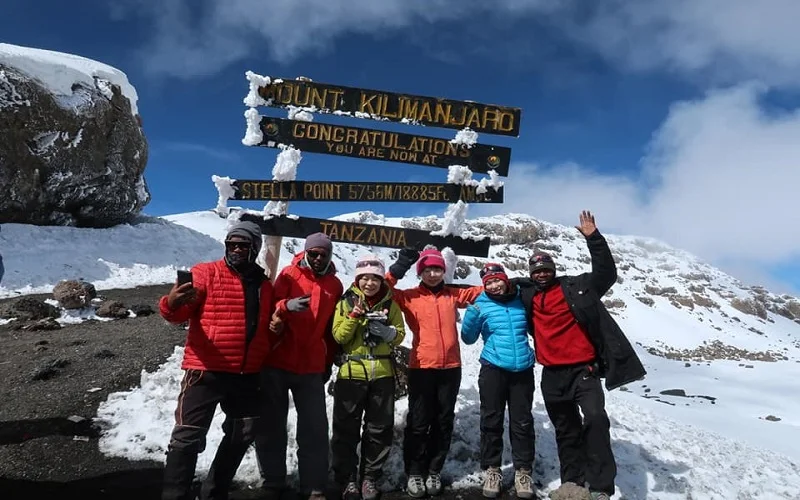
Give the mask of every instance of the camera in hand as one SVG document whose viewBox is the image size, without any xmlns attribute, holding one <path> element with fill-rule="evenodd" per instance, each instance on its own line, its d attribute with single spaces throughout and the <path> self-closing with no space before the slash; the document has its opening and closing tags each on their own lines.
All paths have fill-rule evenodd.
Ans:
<svg viewBox="0 0 800 500">
<path fill-rule="evenodd" d="M 179 286 L 184 284 L 193 282 L 192 272 L 183 270 L 178 270 L 177 273 L 178 284 Z"/>
</svg>

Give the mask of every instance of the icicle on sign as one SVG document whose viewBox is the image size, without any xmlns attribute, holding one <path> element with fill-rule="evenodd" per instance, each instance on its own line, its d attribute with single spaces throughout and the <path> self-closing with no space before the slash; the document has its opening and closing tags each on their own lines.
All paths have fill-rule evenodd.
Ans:
<svg viewBox="0 0 800 500">
<path fill-rule="evenodd" d="M 521 109 L 466 101 L 460 101 L 332 85 L 302 80 L 288 80 L 276 79 L 258 89 L 259 96 L 265 100 L 268 106 L 281 107 L 310 107 L 321 113 L 353 114 L 356 118 L 367 118 L 454 129 L 469 128 L 477 132 L 518 137 L 519 136 Z"/>
</svg>

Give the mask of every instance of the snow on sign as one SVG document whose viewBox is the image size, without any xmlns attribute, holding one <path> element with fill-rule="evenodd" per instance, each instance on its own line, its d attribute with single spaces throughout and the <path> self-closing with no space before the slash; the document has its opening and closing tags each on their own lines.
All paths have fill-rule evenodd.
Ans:
<svg viewBox="0 0 800 500">
<path fill-rule="evenodd" d="M 507 176 L 509 167 L 511 152 L 511 148 L 479 144 L 465 144 L 440 138 L 347 126 L 268 117 L 263 117 L 259 123 L 263 139 L 257 146 L 278 148 L 281 144 L 290 144 L 300 151 L 422 165 L 434 167 L 446 168 L 452 165 L 465 165 L 475 172 L 487 173 L 492 169 L 502 176 Z"/>
<path fill-rule="evenodd" d="M 240 218 L 256 221 L 268 237 L 265 247 L 279 250 L 281 236 L 304 238 L 315 232 L 325 232 L 333 241 L 392 248 L 432 244 L 441 249 L 446 259 L 455 260 L 457 254 L 488 258 L 490 237 L 477 238 L 464 233 L 463 224 L 469 203 L 503 203 L 503 183 L 498 179 L 508 175 L 511 148 L 478 143 L 478 133 L 519 137 L 521 110 L 517 108 L 319 83 L 303 78 L 292 80 L 275 79 L 248 71 L 249 92 L 242 102 L 249 108 L 244 113 L 247 127 L 242 144 L 281 149 L 272 172 L 273 180 L 242 180 L 212 176 L 219 192 L 218 211 L 227 216 L 226 200 L 269 200 L 262 213 L 242 212 Z M 449 203 L 442 229 L 436 232 L 293 216 L 288 215 L 289 201 L 317 201 Z M 296 179 L 297 166 L 301 159 L 301 151 L 448 169 L 447 183 L 301 181 Z M 457 129 L 456 138 L 448 139 L 382 130 L 316 122 L 313 113 L 331 114 L 350 118 Z M 285 108 L 288 118 L 261 116 L 256 107 Z M 473 172 L 488 174 L 487 178 L 472 179 Z M 270 266 L 270 276 L 274 276 L 274 261 Z"/>
<path fill-rule="evenodd" d="M 488 257 L 490 237 L 475 239 L 453 236 L 445 236 L 433 235 L 428 231 L 416 229 L 312 218 L 282 215 L 266 217 L 250 213 L 241 213 L 240 220 L 258 223 L 264 235 L 304 238 L 313 233 L 322 232 L 329 236 L 333 241 L 390 248 L 414 247 L 420 250 L 426 245 L 431 244 L 439 248 L 450 247 L 456 254 L 477 257 Z"/>
<path fill-rule="evenodd" d="M 460 200 L 470 203 L 503 203 L 503 188 L 488 188 L 477 185 L 469 185 L 442 183 L 365 182 L 303 181 L 248 180 L 238 179 L 231 181 L 235 191 L 228 199 L 237 200 L 322 201 L 404 202 L 425 203 L 454 203 Z"/>
<path fill-rule="evenodd" d="M 257 92 L 265 106 L 314 108 L 317 113 L 351 114 L 357 117 L 455 129 L 469 128 L 477 132 L 518 137 L 520 128 L 521 109 L 467 101 L 461 101 L 326 84 L 303 80 L 272 79 L 257 88 Z"/>
</svg>

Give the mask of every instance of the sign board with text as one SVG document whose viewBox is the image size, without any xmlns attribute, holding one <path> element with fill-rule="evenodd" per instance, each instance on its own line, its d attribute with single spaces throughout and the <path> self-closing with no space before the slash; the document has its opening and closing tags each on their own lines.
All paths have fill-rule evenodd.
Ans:
<svg viewBox="0 0 800 500">
<path fill-rule="evenodd" d="M 259 146 L 278 148 L 280 144 L 290 145 L 301 151 L 359 158 L 397 162 L 443 168 L 447 168 L 452 165 L 464 165 L 474 172 L 488 173 L 492 169 L 502 176 L 507 176 L 510 162 L 511 148 L 481 144 L 468 145 L 455 143 L 445 139 L 379 130 L 277 118 L 263 117 L 260 123 L 263 139 Z"/>
<path fill-rule="evenodd" d="M 382 247 L 395 248 L 414 247 L 420 250 L 430 243 L 438 248 L 450 247 L 457 255 L 480 257 L 488 257 L 490 242 L 489 237 L 474 239 L 455 236 L 441 236 L 433 235 L 428 231 L 417 229 L 368 224 L 284 215 L 267 217 L 250 213 L 240 214 L 240 220 L 254 222 L 259 225 L 264 235 L 303 238 L 317 232 L 322 232 L 329 236 L 332 241 Z"/>
<path fill-rule="evenodd" d="M 517 108 L 466 101 L 462 101 L 319 83 L 305 80 L 273 79 L 271 83 L 258 88 L 258 94 L 269 106 L 286 108 L 290 106 L 296 107 L 313 108 L 315 112 L 351 115 L 355 117 L 461 130 L 467 127 L 476 132 L 518 137 L 520 129 L 521 110 Z"/>
<path fill-rule="evenodd" d="M 323 201 L 405 202 L 428 203 L 454 203 L 460 200 L 469 203 L 503 203 L 503 188 L 488 187 L 484 191 L 475 186 L 441 183 L 359 182 L 315 181 L 292 181 L 254 180 L 236 179 L 232 184 L 236 190 L 233 200 Z"/>
</svg>

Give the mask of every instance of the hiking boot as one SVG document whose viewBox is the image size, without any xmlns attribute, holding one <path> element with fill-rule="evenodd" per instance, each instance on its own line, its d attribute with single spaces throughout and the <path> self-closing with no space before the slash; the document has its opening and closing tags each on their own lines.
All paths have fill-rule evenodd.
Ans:
<svg viewBox="0 0 800 500">
<path fill-rule="evenodd" d="M 605 492 L 592 491 L 590 494 L 591 500 L 610 500 L 610 496 L 606 493 Z"/>
<path fill-rule="evenodd" d="M 515 485 L 516 495 L 518 498 L 527 500 L 535 497 L 532 480 L 531 470 L 522 468 L 515 471 Z"/>
<path fill-rule="evenodd" d="M 261 498 L 265 500 L 280 500 L 282 496 L 284 487 L 282 486 L 269 485 L 265 484 L 261 486 L 262 492 Z"/>
<path fill-rule="evenodd" d="M 486 470 L 485 474 L 482 492 L 483 496 L 487 498 L 497 498 L 500 494 L 501 487 L 503 476 L 502 478 L 502 473 L 499 467 L 490 467 Z"/>
<path fill-rule="evenodd" d="M 312 490 L 310 494 L 309 495 L 308 500 L 326 500 L 326 498 L 325 493 L 321 490 Z"/>
<path fill-rule="evenodd" d="M 441 494 L 442 490 L 441 475 L 438 473 L 430 472 L 425 482 L 425 486 L 429 495 L 435 496 Z"/>
<path fill-rule="evenodd" d="M 353 481 L 348 482 L 342 493 L 342 500 L 359 500 L 361 497 L 357 483 Z"/>
<path fill-rule="evenodd" d="M 378 498 L 379 492 L 375 481 L 371 478 L 365 478 L 362 483 L 361 488 L 361 496 L 363 500 L 374 500 Z"/>
<path fill-rule="evenodd" d="M 425 482 L 421 475 L 412 475 L 408 477 L 407 488 L 406 490 L 408 495 L 414 498 L 421 498 L 425 496 L 427 492 Z"/>
</svg>

